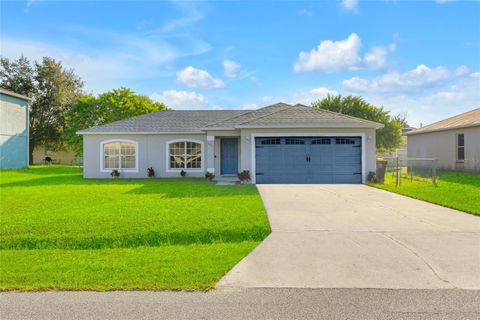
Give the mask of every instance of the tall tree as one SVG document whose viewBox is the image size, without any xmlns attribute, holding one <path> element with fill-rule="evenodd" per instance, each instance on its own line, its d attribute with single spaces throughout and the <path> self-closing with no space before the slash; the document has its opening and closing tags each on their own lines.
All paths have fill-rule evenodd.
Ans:
<svg viewBox="0 0 480 320">
<path fill-rule="evenodd" d="M 164 104 L 152 101 L 149 97 L 142 95 L 138 95 L 129 88 L 120 88 L 107 92 L 103 93 L 97 96 L 87 95 L 80 97 L 76 102 L 73 107 L 69 109 L 66 117 L 67 121 L 66 138 L 68 145 L 72 147 L 76 154 L 81 154 L 83 150 L 83 141 L 82 137 L 76 134 L 77 131 L 91 127 L 101 125 L 120 120 L 156 111 L 169 109 Z"/>
<path fill-rule="evenodd" d="M 353 96 L 329 95 L 326 98 L 312 103 L 312 107 L 323 109 L 348 115 L 376 122 L 384 124 L 384 128 L 377 130 L 376 138 L 377 146 L 378 148 L 389 149 L 398 148 L 401 144 L 401 133 L 402 124 L 390 116 L 389 112 L 384 110 L 383 107 L 379 107 L 372 105 L 360 97 Z"/>
<path fill-rule="evenodd" d="M 393 119 L 397 122 L 404 128 L 410 127 L 410 125 L 408 123 L 407 117 L 407 113 L 405 112 L 398 114 L 394 116 L 393 115 Z"/>
<path fill-rule="evenodd" d="M 10 60 L 6 58 L 1 58 L 0 82 L 1 87 L 32 98 L 30 106 L 29 141 L 30 148 L 29 153 L 31 164 L 33 157 L 33 152 L 34 148 L 41 145 L 45 145 L 54 148 L 62 146 L 64 142 L 63 135 L 65 123 L 65 116 L 68 109 L 72 106 L 74 102 L 82 93 L 83 82 L 72 70 L 64 68 L 60 62 L 48 57 L 44 57 L 41 62 L 31 62 L 26 58 L 22 56 L 16 60 Z"/>
</svg>

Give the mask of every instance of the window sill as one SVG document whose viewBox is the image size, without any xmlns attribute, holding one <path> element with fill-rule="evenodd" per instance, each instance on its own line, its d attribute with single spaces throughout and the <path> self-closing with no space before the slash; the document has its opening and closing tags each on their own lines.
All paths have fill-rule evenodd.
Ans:
<svg viewBox="0 0 480 320">
<path fill-rule="evenodd" d="M 186 172 L 201 172 L 205 170 L 203 168 L 197 169 L 188 169 L 182 168 L 184 169 L 179 168 L 181 169 L 167 169 L 167 172 L 181 172 L 182 170 Z"/>
<path fill-rule="evenodd" d="M 118 169 L 104 169 L 100 170 L 100 172 L 105 173 L 110 173 L 114 170 L 116 170 L 120 172 L 121 173 L 138 173 L 138 170 L 136 169 L 120 169 L 116 168 Z"/>
</svg>

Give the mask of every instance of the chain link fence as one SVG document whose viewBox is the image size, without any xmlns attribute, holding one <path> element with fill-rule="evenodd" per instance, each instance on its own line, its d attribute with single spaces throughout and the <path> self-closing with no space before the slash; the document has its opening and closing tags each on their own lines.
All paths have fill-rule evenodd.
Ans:
<svg viewBox="0 0 480 320">
<path fill-rule="evenodd" d="M 395 181 L 396 186 L 400 186 L 404 180 L 414 181 L 421 181 L 436 184 L 437 180 L 437 158 L 420 158 L 400 157 L 396 157 L 384 157 L 377 160 L 377 175 L 382 182 L 384 177 L 391 176 Z"/>
</svg>

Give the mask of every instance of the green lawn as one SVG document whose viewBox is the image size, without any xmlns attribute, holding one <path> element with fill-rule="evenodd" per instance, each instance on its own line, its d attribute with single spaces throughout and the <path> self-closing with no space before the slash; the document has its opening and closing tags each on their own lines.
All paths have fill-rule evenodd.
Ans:
<svg viewBox="0 0 480 320">
<path fill-rule="evenodd" d="M 14 171 L 0 171 L 0 290 L 33 290 L 56 289 L 70 290 L 187 289 L 187 290 L 212 288 L 218 280 L 271 232 L 263 205 L 254 185 L 218 186 L 202 179 L 83 180 L 79 167 L 45 166 Z"/>
<path fill-rule="evenodd" d="M 396 187 L 395 182 L 395 178 L 388 173 L 385 178 L 385 184 L 370 184 L 371 186 L 408 196 L 414 198 L 426 201 L 471 213 L 476 215 L 480 215 L 480 174 L 475 173 L 452 171 L 439 171 L 438 175 L 437 186 L 433 185 L 431 181 L 419 179 L 415 179 L 412 181 L 403 178 L 401 186 Z"/>
</svg>

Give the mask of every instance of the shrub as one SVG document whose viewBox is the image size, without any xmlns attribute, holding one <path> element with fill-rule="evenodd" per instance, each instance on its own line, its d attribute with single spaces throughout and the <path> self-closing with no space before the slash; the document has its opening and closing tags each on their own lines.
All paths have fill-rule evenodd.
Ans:
<svg viewBox="0 0 480 320">
<path fill-rule="evenodd" d="M 110 175 L 115 178 L 115 177 L 119 177 L 120 176 L 120 172 L 116 169 L 115 169 L 111 171 Z"/>
<path fill-rule="evenodd" d="M 147 173 L 148 177 L 152 178 L 155 177 L 155 172 L 153 168 L 154 167 L 150 167 L 148 168 L 147 169 Z"/>
<path fill-rule="evenodd" d="M 238 177 L 241 182 L 243 183 L 251 181 L 251 178 L 249 170 L 244 170 L 236 175 L 238 176 Z"/>
<path fill-rule="evenodd" d="M 180 172 L 181 177 L 185 177 L 187 173 L 187 172 L 182 169 Z"/>
<path fill-rule="evenodd" d="M 215 178 L 215 174 L 207 171 L 205 174 L 206 179 L 209 179 L 207 180 L 211 181 Z"/>
<path fill-rule="evenodd" d="M 371 182 L 372 183 L 377 183 L 378 181 L 378 179 L 376 173 L 372 171 L 370 171 L 367 176 L 367 181 Z"/>
</svg>

